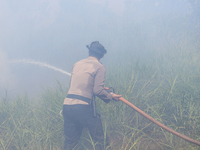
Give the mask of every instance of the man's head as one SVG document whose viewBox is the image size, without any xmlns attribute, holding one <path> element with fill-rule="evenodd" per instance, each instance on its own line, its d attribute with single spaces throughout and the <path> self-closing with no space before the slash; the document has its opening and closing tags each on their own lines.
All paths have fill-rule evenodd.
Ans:
<svg viewBox="0 0 200 150">
<path fill-rule="evenodd" d="M 88 45 L 85 46 L 89 49 L 89 56 L 93 56 L 99 59 L 100 60 L 104 55 L 105 53 L 106 55 L 107 51 L 104 47 L 104 46 L 99 43 L 99 41 L 95 41 L 91 43 L 90 46 Z"/>
</svg>

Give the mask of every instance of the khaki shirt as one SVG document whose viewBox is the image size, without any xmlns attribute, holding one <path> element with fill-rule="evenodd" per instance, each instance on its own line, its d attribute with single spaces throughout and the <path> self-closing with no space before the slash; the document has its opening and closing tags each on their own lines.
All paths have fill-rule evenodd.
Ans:
<svg viewBox="0 0 200 150">
<path fill-rule="evenodd" d="M 68 94 L 73 94 L 83 96 L 92 99 L 92 93 L 93 93 L 100 98 L 106 102 L 110 102 L 111 99 L 112 101 L 112 95 L 105 90 L 104 87 L 105 76 L 106 70 L 104 66 L 94 57 L 91 57 L 81 60 L 74 64 L 71 75 L 70 88 L 68 92 Z M 69 98 L 65 98 L 64 103 L 65 105 L 84 104 L 88 104 L 88 103 L 81 100 Z"/>
</svg>

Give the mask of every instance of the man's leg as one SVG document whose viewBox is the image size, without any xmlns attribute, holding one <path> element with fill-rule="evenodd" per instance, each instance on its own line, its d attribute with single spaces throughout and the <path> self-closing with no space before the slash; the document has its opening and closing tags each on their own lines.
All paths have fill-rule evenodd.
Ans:
<svg viewBox="0 0 200 150">
<path fill-rule="evenodd" d="M 64 150 L 71 150 L 77 145 L 81 135 L 83 127 L 80 125 L 82 124 L 80 124 L 75 121 L 73 117 L 76 117 L 72 115 L 74 114 L 73 109 L 74 108 L 70 108 L 74 106 L 63 106 L 64 125 L 65 141 L 64 146 Z"/>
<path fill-rule="evenodd" d="M 104 148 L 104 134 L 102 124 L 100 117 L 100 116 L 98 113 L 96 117 L 93 116 L 89 119 L 87 127 L 93 140 L 94 144 L 96 144 L 95 148 L 97 149 L 95 150 L 103 150 Z"/>
</svg>

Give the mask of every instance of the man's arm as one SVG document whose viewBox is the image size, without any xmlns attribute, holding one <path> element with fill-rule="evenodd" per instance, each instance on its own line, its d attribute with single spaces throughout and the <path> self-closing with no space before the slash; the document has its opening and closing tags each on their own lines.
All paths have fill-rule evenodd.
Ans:
<svg viewBox="0 0 200 150">
<path fill-rule="evenodd" d="M 111 94 L 104 89 L 105 75 L 106 71 L 105 67 L 102 66 L 97 72 L 97 73 L 95 77 L 94 88 L 93 90 L 94 94 L 103 100 L 105 101 L 103 102 L 109 103 L 112 99 L 112 94 Z"/>
<path fill-rule="evenodd" d="M 106 88 L 104 87 L 105 77 L 106 70 L 105 67 L 103 67 L 99 69 L 96 75 L 95 80 L 94 87 L 94 91 L 93 89 L 94 94 L 103 100 L 105 101 L 103 102 L 109 103 L 113 98 L 113 100 L 117 100 L 118 101 L 121 96 L 122 95 L 118 95 L 113 93 L 112 94 L 106 91 Z"/>
</svg>

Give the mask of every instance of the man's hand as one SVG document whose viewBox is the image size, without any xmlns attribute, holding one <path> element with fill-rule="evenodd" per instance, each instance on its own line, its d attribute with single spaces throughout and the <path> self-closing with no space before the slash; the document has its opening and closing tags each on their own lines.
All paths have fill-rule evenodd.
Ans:
<svg viewBox="0 0 200 150">
<path fill-rule="evenodd" d="M 104 87 L 104 89 L 109 90 L 109 88 L 108 87 Z"/>
<path fill-rule="evenodd" d="M 123 96 L 122 95 L 114 94 L 116 93 L 111 93 L 112 95 L 112 99 L 118 101 L 119 101 L 119 98 Z M 109 88 L 108 87 L 104 87 L 104 89 L 109 90 Z"/>
<path fill-rule="evenodd" d="M 121 96 L 123 95 L 118 95 L 113 93 L 112 96 L 113 100 L 119 101 L 119 98 L 123 97 Z"/>
</svg>

